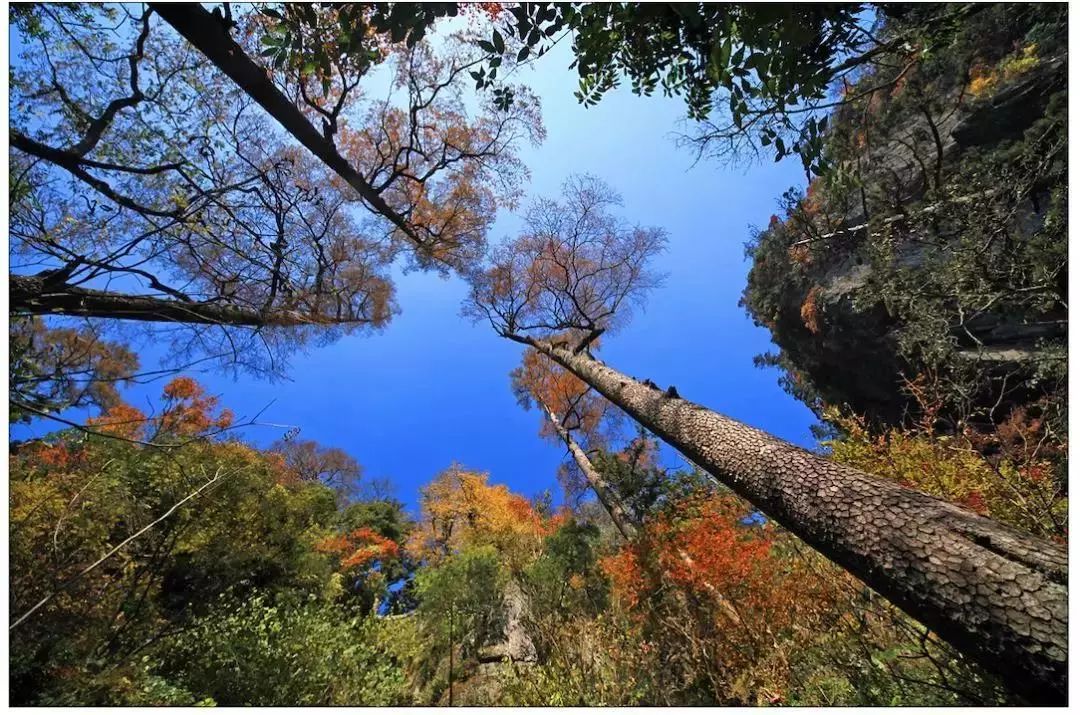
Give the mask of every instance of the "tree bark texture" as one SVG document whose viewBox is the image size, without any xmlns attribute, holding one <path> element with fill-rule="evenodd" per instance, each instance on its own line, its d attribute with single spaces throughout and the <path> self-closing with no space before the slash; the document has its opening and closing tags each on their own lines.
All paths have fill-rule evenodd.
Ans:
<svg viewBox="0 0 1080 715">
<path fill-rule="evenodd" d="M 677 396 L 618 372 L 585 352 L 579 353 L 542 341 L 523 339 L 570 371 L 756 507 L 988 669 L 1002 676 L 1007 685 L 1034 703 L 1065 704 L 1067 696 L 1067 550 L 1061 546 L 1034 537 L 928 495 L 821 457 Z"/>
<path fill-rule="evenodd" d="M 254 327 L 307 325 L 317 322 L 299 314 L 288 312 L 266 315 L 259 311 L 214 303 L 203 303 L 124 294 L 85 288 L 47 280 L 40 276 L 24 276 L 10 275 L 10 313 L 25 315 L 59 315 L 147 321 Z"/>
</svg>

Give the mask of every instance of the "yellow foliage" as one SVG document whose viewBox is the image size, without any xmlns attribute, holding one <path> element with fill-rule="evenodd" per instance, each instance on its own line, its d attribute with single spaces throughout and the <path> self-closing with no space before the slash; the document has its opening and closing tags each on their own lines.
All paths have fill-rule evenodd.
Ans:
<svg viewBox="0 0 1080 715">
<path fill-rule="evenodd" d="M 989 67 L 979 64 L 974 66 L 971 71 L 971 79 L 967 88 L 968 93 L 981 98 L 989 95 L 1003 82 L 1008 81 L 1028 72 L 1039 64 L 1039 60 L 1036 54 L 1037 45 L 1033 43 L 1023 48 L 1019 53 L 1015 53 L 1005 58 L 995 67 Z"/>
<path fill-rule="evenodd" d="M 1002 522 L 1042 536 L 1064 538 L 1068 500 L 1059 493 L 1052 476 L 1054 466 L 1047 460 L 1034 457 L 1023 459 L 1000 456 L 992 460 L 981 453 L 962 437 L 936 435 L 928 429 L 894 429 L 879 435 L 872 434 L 862 420 L 829 407 L 824 417 L 846 432 L 846 438 L 824 441 L 835 460 L 952 502 Z"/>
<path fill-rule="evenodd" d="M 1029 71 L 1038 65 L 1039 61 L 1036 52 L 1037 48 L 1036 44 L 1032 43 L 1025 47 L 1019 55 L 1014 55 L 1007 58 L 1000 65 L 1004 79 L 1011 79 L 1021 75 Z"/>
<path fill-rule="evenodd" d="M 440 474 L 421 491 L 421 518 L 406 542 L 406 550 L 415 557 L 435 562 L 465 548 L 489 545 L 494 546 L 512 562 L 536 553 L 546 532 L 544 520 L 522 496 L 512 493 L 505 484 L 488 485 L 488 474 L 467 470 L 455 464 Z"/>
</svg>

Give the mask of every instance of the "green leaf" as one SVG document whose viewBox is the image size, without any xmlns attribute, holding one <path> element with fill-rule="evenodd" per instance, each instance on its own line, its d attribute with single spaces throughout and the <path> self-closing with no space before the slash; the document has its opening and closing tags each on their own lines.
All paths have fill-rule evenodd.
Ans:
<svg viewBox="0 0 1080 715">
<path fill-rule="evenodd" d="M 531 49 L 527 46 L 523 46 L 517 55 L 517 62 L 521 62 L 525 61 L 528 57 Z"/>
<path fill-rule="evenodd" d="M 730 37 L 726 37 L 720 48 L 717 64 L 722 70 L 727 68 L 731 56 L 732 46 Z"/>
<path fill-rule="evenodd" d="M 505 46 L 504 41 L 500 33 L 496 30 L 493 31 L 492 42 L 493 48 L 495 52 L 501 55 L 505 50 Z"/>
</svg>

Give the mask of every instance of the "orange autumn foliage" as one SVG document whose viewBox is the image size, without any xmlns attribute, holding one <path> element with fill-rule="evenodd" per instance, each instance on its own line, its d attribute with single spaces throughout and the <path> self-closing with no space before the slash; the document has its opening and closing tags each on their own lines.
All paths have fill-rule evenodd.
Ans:
<svg viewBox="0 0 1080 715">
<path fill-rule="evenodd" d="M 97 432 L 125 439 L 140 440 L 145 436 L 148 420 L 145 414 L 139 410 L 125 403 L 120 403 L 110 407 L 97 417 L 87 419 L 86 426 Z"/>
<path fill-rule="evenodd" d="M 35 442 L 19 449 L 19 454 L 27 454 L 27 460 L 41 467 L 46 471 L 53 473 L 77 467 L 85 455 L 85 450 L 76 445 L 61 441 L 54 444 L 43 442 Z"/>
<path fill-rule="evenodd" d="M 504 4 L 499 2 L 465 2 L 458 5 L 466 16 L 483 16 L 487 21 L 492 22 L 497 21 L 504 11 Z"/>
<path fill-rule="evenodd" d="M 179 377 L 166 384 L 162 394 L 166 404 L 162 414 L 157 420 L 159 432 L 188 436 L 202 434 L 212 429 L 226 429 L 233 423 L 233 413 L 228 409 L 222 409 L 215 417 L 212 413 L 218 409 L 219 399 L 206 394 L 204 389 L 191 377 Z"/>
<path fill-rule="evenodd" d="M 1066 444 L 1056 444 L 1052 434 L 1045 431 L 1038 404 L 1018 408 L 990 433 L 965 423 L 956 435 L 939 435 L 933 430 L 938 408 L 932 397 L 936 381 L 923 375 L 906 383 L 923 410 L 919 423 L 909 428 L 894 428 L 884 432 L 872 431 L 865 420 L 831 407 L 826 411 L 827 418 L 844 429 L 845 439 L 824 441 L 835 460 L 952 502 L 1004 523 L 1047 538 L 1064 538 L 1067 533 L 1068 496 L 1063 487 L 1063 475 L 1055 469 L 1056 450 L 1066 450 Z"/>
<path fill-rule="evenodd" d="M 611 583 L 614 601 L 653 645 L 662 641 L 666 652 L 696 652 L 718 692 L 739 692 L 742 698 L 760 704 L 777 698 L 776 685 L 791 681 L 790 656 L 815 640 L 823 629 L 834 628 L 844 612 L 840 601 L 852 589 L 842 576 L 817 573 L 814 563 L 793 553 L 790 536 L 770 524 L 744 523 L 749 506 L 730 495 L 700 492 L 680 501 L 646 525 L 641 537 L 599 563 Z"/>
<path fill-rule="evenodd" d="M 534 403 L 542 410 L 549 410 L 562 420 L 567 429 L 576 431 L 587 440 L 597 435 L 605 415 L 606 402 L 577 377 L 555 364 L 551 359 L 535 350 L 529 349 L 523 356 L 522 364 L 511 372 L 512 388 L 520 403 L 527 408 Z M 541 428 L 541 436 L 554 441 L 562 440 L 545 414 Z"/>
<path fill-rule="evenodd" d="M 788 255 L 792 262 L 802 266 L 807 267 L 811 265 L 813 261 L 813 254 L 808 245 L 793 245 L 788 250 Z"/>
<path fill-rule="evenodd" d="M 470 113 L 462 93 L 464 70 L 470 60 L 459 51 L 437 52 L 423 43 L 395 54 L 393 87 L 408 96 L 408 106 L 397 107 L 375 101 L 350 124 L 343 119 L 334 139 L 343 156 L 364 173 L 392 208 L 406 217 L 421 246 L 417 259 L 423 266 L 432 261 L 461 266 L 470 265 L 482 256 L 487 233 L 500 207 L 513 207 L 521 196 L 521 185 L 529 171 L 515 153 L 522 142 L 537 143 L 545 136 L 537 100 L 524 88 L 515 93 L 515 105 L 508 111 Z"/>
<path fill-rule="evenodd" d="M 819 300 L 820 292 L 820 288 L 815 285 L 808 292 L 800 308 L 800 316 L 804 325 L 812 334 L 817 335 L 821 329 L 821 322 Z"/>
<path fill-rule="evenodd" d="M 806 219 L 814 217 L 821 212 L 824 202 L 825 182 L 819 177 L 815 177 L 809 182 L 805 196 L 799 205 Z"/>
<path fill-rule="evenodd" d="M 56 409 L 92 404 L 106 410 L 120 402 L 119 386 L 138 370 L 138 357 L 125 345 L 102 339 L 91 327 L 71 328 L 50 327 L 39 317 L 12 321 L 9 336 L 13 363 L 21 366 L 11 374 L 12 388 L 24 401 L 28 399 L 39 406 L 50 404 Z M 34 356 L 31 362 L 17 356 Z"/>
<path fill-rule="evenodd" d="M 338 557 L 342 569 L 364 568 L 377 562 L 400 557 L 400 550 L 398 544 L 392 540 L 382 536 L 370 528 L 364 527 L 348 533 L 328 537 L 317 542 L 313 548 L 318 552 Z"/>
<path fill-rule="evenodd" d="M 659 586 L 659 579 L 693 590 L 717 589 L 725 593 L 750 593 L 749 585 L 766 581 L 773 542 L 771 534 L 761 528 L 742 525 L 739 521 L 745 514 L 745 507 L 732 498 L 717 495 L 696 496 L 679 504 L 677 514 L 692 514 L 689 518 L 667 514 L 648 523 L 642 539 L 602 562 L 602 568 L 612 581 L 616 594 L 631 610 Z M 693 561 L 688 563 L 684 555 Z"/>
<path fill-rule="evenodd" d="M 85 425 L 94 432 L 128 440 L 143 440 L 163 434 L 187 437 L 201 436 L 228 428 L 232 425 L 234 418 L 232 411 L 226 408 L 218 410 L 219 398 L 207 395 L 203 387 L 191 377 L 182 376 L 174 379 L 165 385 L 162 392 L 163 408 L 160 415 L 149 417 L 139 409 L 122 402 L 112 406 L 98 416 L 89 418 Z"/>
<path fill-rule="evenodd" d="M 748 506 L 733 496 L 711 493 L 699 493 L 681 501 L 663 515 L 646 524 L 642 538 L 601 562 L 602 568 L 612 581 L 614 594 L 632 611 L 665 583 L 695 594 L 704 603 L 719 594 L 732 603 L 744 622 L 761 621 L 762 629 L 775 632 L 792 626 L 796 619 L 827 610 L 833 599 L 828 593 L 830 585 L 811 574 L 805 562 L 786 553 L 789 537 L 771 524 L 746 523 Z"/>
</svg>

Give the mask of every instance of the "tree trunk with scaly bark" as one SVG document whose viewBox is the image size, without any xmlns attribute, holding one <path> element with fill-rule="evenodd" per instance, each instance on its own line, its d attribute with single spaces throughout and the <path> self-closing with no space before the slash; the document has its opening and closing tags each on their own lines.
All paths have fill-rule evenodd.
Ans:
<svg viewBox="0 0 1080 715">
<path fill-rule="evenodd" d="M 934 631 L 959 650 L 1004 678 L 1005 683 L 1033 703 L 1064 704 L 1067 698 L 1067 553 L 1064 547 L 1034 537 L 928 495 L 821 457 L 670 393 L 666 393 L 611 368 L 591 355 L 530 338 L 509 336 L 542 351 L 757 508 Z"/>
</svg>

